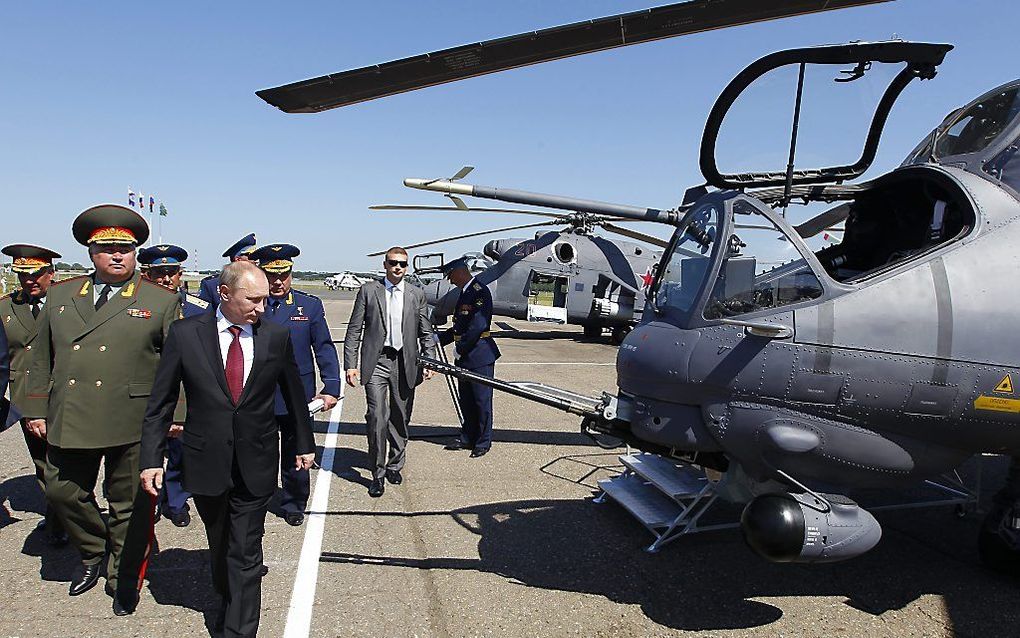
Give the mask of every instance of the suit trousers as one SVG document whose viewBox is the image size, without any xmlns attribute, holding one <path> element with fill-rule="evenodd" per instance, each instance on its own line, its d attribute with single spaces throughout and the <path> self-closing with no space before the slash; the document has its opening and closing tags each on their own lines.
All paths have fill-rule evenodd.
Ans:
<svg viewBox="0 0 1020 638">
<path fill-rule="evenodd" d="M 191 497 L 190 493 L 183 488 L 183 471 L 182 467 L 183 455 L 182 444 L 180 438 L 169 438 L 167 442 L 167 461 L 164 479 L 164 488 L 161 498 L 161 508 L 166 515 L 177 513 L 188 509 L 187 500 Z"/>
<path fill-rule="evenodd" d="M 280 503 L 281 510 L 285 513 L 305 512 L 310 492 L 310 471 L 295 469 L 295 457 L 297 456 L 296 443 L 294 436 L 294 421 L 291 415 L 277 415 L 276 417 L 281 433 L 281 479 L 282 491 Z"/>
<path fill-rule="evenodd" d="M 22 430 L 35 471 L 35 475 L 41 491 L 45 496 L 45 480 L 47 448 L 47 441 L 33 435 L 23 426 Z M 61 523 L 51 508 L 47 504 L 44 514 L 47 531 L 51 536 L 58 536 L 63 530 Z"/>
<path fill-rule="evenodd" d="M 367 404 L 366 423 L 369 463 L 374 479 L 382 478 L 387 470 L 399 471 L 404 467 L 408 437 L 408 426 L 413 406 L 414 388 L 409 388 L 405 381 L 405 368 L 400 353 L 387 349 L 379 358 L 372 375 L 365 386 Z M 390 448 L 387 454 L 387 441 Z"/>
<path fill-rule="evenodd" d="M 491 447 L 493 415 L 492 408 L 493 389 L 490 387 L 462 381 L 458 383 L 459 393 L 459 402 L 464 419 L 460 440 L 464 447 L 487 450 Z M 494 377 L 494 363 L 486 366 L 470 369 L 474 373 L 489 377 Z"/>
<path fill-rule="evenodd" d="M 139 443 L 113 447 L 92 449 L 70 449 L 49 445 L 47 453 L 46 491 L 47 499 L 68 534 L 73 545 L 79 550 L 83 563 L 91 565 L 99 563 L 109 550 L 107 568 L 108 584 L 115 589 L 120 559 L 140 484 L 139 477 Z M 109 509 L 107 522 L 101 515 L 94 493 L 101 461 L 105 464 L 105 488 Z"/>
<path fill-rule="evenodd" d="M 235 637 L 256 636 L 259 624 L 261 607 L 261 572 L 263 565 L 263 536 L 268 505 L 273 494 L 254 495 L 246 487 L 235 460 L 232 475 L 233 487 L 220 495 L 212 496 L 193 495 L 198 512 L 205 526 L 210 550 L 211 574 L 214 588 L 221 597 L 225 606 L 224 636 Z"/>
</svg>

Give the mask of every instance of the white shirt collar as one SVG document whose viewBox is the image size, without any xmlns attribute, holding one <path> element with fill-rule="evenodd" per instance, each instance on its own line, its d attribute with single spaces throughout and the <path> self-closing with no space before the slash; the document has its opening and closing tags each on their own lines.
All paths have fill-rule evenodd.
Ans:
<svg viewBox="0 0 1020 638">
<path fill-rule="evenodd" d="M 467 291 L 471 285 L 475 281 L 475 277 L 472 277 L 462 288 L 462 292 L 467 292 Z"/>
<path fill-rule="evenodd" d="M 217 305 L 216 315 L 217 321 L 217 328 L 218 332 L 227 332 L 230 326 L 237 325 L 241 328 L 242 333 L 250 336 L 254 333 L 251 324 L 234 324 L 231 322 L 223 315 L 221 307 Z"/>
<path fill-rule="evenodd" d="M 387 291 L 395 288 L 398 293 L 402 293 L 403 291 L 404 280 L 402 278 L 399 284 L 393 284 L 388 278 L 384 277 L 384 284 Z"/>
</svg>

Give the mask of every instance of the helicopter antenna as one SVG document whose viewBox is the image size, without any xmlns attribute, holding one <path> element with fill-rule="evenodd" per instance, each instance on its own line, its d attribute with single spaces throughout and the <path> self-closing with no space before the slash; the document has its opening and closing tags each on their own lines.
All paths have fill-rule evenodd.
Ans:
<svg viewBox="0 0 1020 638">
<path fill-rule="evenodd" d="M 791 199 L 791 194 L 793 182 L 794 165 L 799 128 L 806 64 L 802 62 L 799 66 L 798 81 L 791 136 L 790 149 L 783 198 L 781 202 L 785 215 L 786 209 Z"/>
</svg>

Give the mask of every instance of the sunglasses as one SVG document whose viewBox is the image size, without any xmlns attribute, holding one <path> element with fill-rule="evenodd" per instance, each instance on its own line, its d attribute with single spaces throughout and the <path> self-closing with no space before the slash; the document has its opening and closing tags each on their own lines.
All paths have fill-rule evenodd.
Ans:
<svg viewBox="0 0 1020 638">
<path fill-rule="evenodd" d="M 388 258 L 387 263 L 390 267 L 397 267 L 406 268 L 408 265 L 408 261 L 405 261 L 389 259 Z"/>
</svg>

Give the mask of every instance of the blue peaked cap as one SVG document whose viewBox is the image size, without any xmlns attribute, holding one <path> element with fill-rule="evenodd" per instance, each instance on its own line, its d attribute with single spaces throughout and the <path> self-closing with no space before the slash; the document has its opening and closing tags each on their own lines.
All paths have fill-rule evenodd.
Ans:
<svg viewBox="0 0 1020 638">
<path fill-rule="evenodd" d="M 256 244 L 256 237 L 254 233 L 250 233 L 236 242 L 224 252 L 222 256 L 228 258 L 232 259 L 240 255 L 250 252 Z"/>
<path fill-rule="evenodd" d="M 143 266 L 179 265 L 187 259 L 188 255 L 187 251 L 183 248 L 179 246 L 167 244 L 162 244 L 147 247 L 140 249 L 138 253 L 138 261 Z"/>
</svg>

